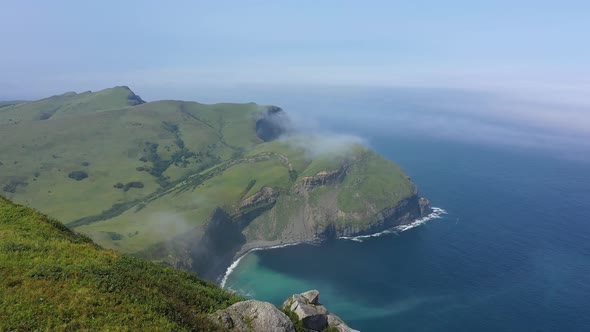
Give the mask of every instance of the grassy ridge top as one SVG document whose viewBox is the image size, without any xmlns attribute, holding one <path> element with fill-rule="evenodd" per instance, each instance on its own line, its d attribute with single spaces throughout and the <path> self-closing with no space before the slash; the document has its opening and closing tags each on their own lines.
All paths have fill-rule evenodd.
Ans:
<svg viewBox="0 0 590 332">
<path fill-rule="evenodd" d="M 163 267 L 156 264 L 100 248 L 86 237 L 73 232 L 57 221 L 26 207 L 15 204 L 0 196 L 0 330 L 78 330 L 82 329 L 99 330 L 200 330 L 204 331 L 216 329 L 206 317 L 207 313 L 230 305 L 240 299 L 210 283 L 197 278 L 194 274 Z"/>
<path fill-rule="evenodd" d="M 78 115 L 95 112 L 132 106 L 144 103 L 139 96 L 135 95 L 128 87 L 115 87 L 92 93 L 89 91 L 81 93 L 70 92 L 35 101 L 18 103 L 0 108 L 0 124 L 17 123 L 24 121 L 31 121 L 45 120 L 62 117 L 70 115 Z"/>
<path fill-rule="evenodd" d="M 60 117 L 58 113 L 46 121 L 32 120 L 0 124 L 0 188 L 2 194 L 19 203 L 26 203 L 67 223 L 85 216 L 97 215 L 117 204 L 123 204 L 143 198 L 188 175 L 216 165 L 260 142 L 254 129 L 255 115 L 262 107 L 255 104 L 222 104 L 206 105 L 193 102 L 169 101 L 158 101 L 123 108 L 91 112 L 92 108 L 87 104 L 76 106 L 76 113 Z M 63 95 L 25 104 L 36 112 L 42 112 L 44 103 L 50 100 L 66 107 L 66 100 L 82 98 L 100 100 L 106 97 L 125 102 L 126 98 L 115 98 L 118 94 L 130 91 L 121 87 L 88 94 L 79 94 L 69 97 Z M 12 115 L 0 111 L 0 122 L 12 120 Z M 77 181 L 69 176 L 73 171 L 86 177 Z M 108 103 L 97 102 L 105 107 L 114 106 Z M 113 188 L 118 183 L 122 183 L 122 188 Z"/>
</svg>

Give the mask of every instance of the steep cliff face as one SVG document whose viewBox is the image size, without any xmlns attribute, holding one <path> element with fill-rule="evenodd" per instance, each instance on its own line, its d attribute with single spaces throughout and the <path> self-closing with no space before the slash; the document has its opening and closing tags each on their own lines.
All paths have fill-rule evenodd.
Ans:
<svg viewBox="0 0 590 332">
<path fill-rule="evenodd" d="M 335 170 L 325 170 L 318 172 L 315 176 L 310 176 L 302 177 L 297 184 L 294 189 L 296 193 L 303 196 L 307 195 L 315 189 L 321 186 L 333 186 L 337 185 L 342 182 L 342 181 L 346 175 L 346 171 L 348 167 L 348 164 L 343 164 L 339 169 Z"/>
<path fill-rule="evenodd" d="M 247 163 L 278 161 L 277 171 L 283 169 L 283 180 L 288 186 L 264 185 L 253 191 L 256 181 L 252 180 L 239 201 L 235 204 L 217 208 L 210 216 L 201 236 L 195 232 L 182 235 L 172 240 L 158 254 L 146 256 L 152 258 L 160 257 L 167 251 L 172 253 L 164 259 L 174 266 L 195 271 L 206 278 L 216 280 L 236 257 L 255 247 L 262 247 L 290 243 L 320 241 L 333 238 L 372 234 L 410 223 L 431 213 L 429 201 L 419 196 L 417 188 L 399 168 L 366 148 L 361 148 L 343 157 L 321 161 L 314 171 L 293 178 L 290 174 L 297 173 L 297 164 L 292 156 L 266 152 L 242 159 Z"/>
<path fill-rule="evenodd" d="M 280 194 L 280 192 L 270 187 L 263 187 L 257 192 L 247 197 L 241 201 L 238 210 L 234 219 L 238 221 L 241 226 L 244 227 L 261 214 L 272 208 Z"/>
<path fill-rule="evenodd" d="M 395 207 L 382 210 L 373 216 L 370 221 L 361 226 L 355 225 L 330 225 L 331 227 L 326 228 L 326 232 L 325 236 L 332 237 L 353 236 L 371 234 L 392 228 L 396 226 L 408 224 L 427 215 L 432 212 L 429 201 L 425 198 L 414 195 L 403 200 Z"/>
<path fill-rule="evenodd" d="M 321 204 L 313 204 L 306 196 L 291 196 L 282 200 L 290 202 L 278 206 L 260 219 L 262 224 L 274 226 L 276 230 L 282 224 L 286 224 L 282 231 L 274 237 L 269 237 L 268 227 L 260 229 L 247 229 L 246 233 L 250 241 L 261 240 L 277 241 L 286 243 L 290 242 L 311 241 L 334 238 L 345 236 L 353 236 L 371 234 L 392 228 L 399 225 L 408 224 L 431 213 L 430 205 L 427 199 L 414 195 L 399 202 L 396 206 L 380 210 L 376 210 L 371 206 L 364 212 L 344 212 L 338 208 L 334 193 L 325 192 L 319 195 L 317 199 Z M 280 220 L 282 213 L 278 210 L 289 205 L 298 205 L 299 207 L 296 212 L 285 220 Z"/>
<path fill-rule="evenodd" d="M 165 244 L 160 244 L 157 250 L 151 249 L 149 254 L 140 255 L 150 258 L 160 257 L 167 253 L 166 261 L 175 267 L 194 271 L 206 279 L 217 280 L 234 259 L 253 248 L 299 242 L 312 242 L 344 237 L 372 234 L 401 225 L 408 224 L 431 213 L 430 204 L 428 200 L 415 194 L 401 201 L 393 207 L 380 210 L 367 210 L 362 212 L 346 213 L 338 208 L 336 189 L 342 183 L 335 180 L 345 176 L 337 172 L 326 172 L 309 180 L 304 181 L 291 193 L 281 192 L 265 186 L 259 191 L 243 200 L 237 213 L 230 215 L 221 208 L 217 208 L 211 215 L 205 229 L 201 234 L 197 231 L 186 233 Z M 317 199 L 309 199 L 317 191 L 321 191 Z"/>
<path fill-rule="evenodd" d="M 299 151 L 294 152 L 281 145 L 279 150 L 274 148 L 256 152 L 227 164 L 220 172 L 233 181 L 234 167 L 252 167 L 264 163 L 275 163 L 264 178 L 248 178 L 255 175 L 244 173 L 246 186 L 235 203 L 217 207 L 210 215 L 205 226 L 180 235 L 140 253 L 139 256 L 166 261 L 175 267 L 191 270 L 210 280 L 218 280 L 232 261 L 252 248 L 299 242 L 313 242 L 336 238 L 372 234 L 410 223 L 431 213 L 429 200 L 419 196 L 417 188 L 399 167 L 366 148 L 358 147 L 339 155 L 309 161 L 300 157 L 303 153 Z"/>
<path fill-rule="evenodd" d="M 386 192 L 380 192 L 373 195 L 357 184 L 364 182 L 366 177 L 373 177 L 371 169 L 359 176 L 358 163 L 363 163 L 362 158 L 344 163 L 336 169 L 322 170 L 313 175 L 300 177 L 291 190 L 282 192 L 276 197 L 272 207 L 268 212 L 257 217 L 249 223 L 244 231 L 249 241 L 266 241 L 274 243 L 284 243 L 304 241 L 312 241 L 347 236 L 365 235 L 382 231 L 399 225 L 408 224 L 431 213 L 430 202 L 425 198 L 419 196 L 417 188 L 407 177 L 401 179 L 401 184 L 397 187 L 385 187 Z M 384 201 L 381 196 L 387 197 Z"/>
</svg>

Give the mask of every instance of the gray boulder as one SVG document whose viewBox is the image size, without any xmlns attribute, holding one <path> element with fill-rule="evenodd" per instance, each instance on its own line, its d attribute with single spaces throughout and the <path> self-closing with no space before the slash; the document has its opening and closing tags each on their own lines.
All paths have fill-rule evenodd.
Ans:
<svg viewBox="0 0 590 332">
<path fill-rule="evenodd" d="M 317 290 L 310 290 L 300 294 L 300 295 L 306 299 L 308 303 L 316 305 L 319 304 L 319 291 Z"/>
<path fill-rule="evenodd" d="M 318 312 L 313 306 L 305 304 L 300 303 L 295 309 L 294 311 L 303 323 L 304 327 L 311 330 L 320 331 L 327 327 L 328 323 L 326 314 Z"/>
<path fill-rule="evenodd" d="M 258 331 L 281 332 L 296 332 L 293 324 L 287 316 L 270 303 L 252 300 L 249 300 L 236 303 L 225 309 L 217 311 L 210 315 L 212 319 L 222 326 L 233 331 Z"/>
<path fill-rule="evenodd" d="M 342 332 L 358 332 L 360 331 L 351 328 L 347 325 L 344 322 L 341 318 L 333 314 L 329 313 L 327 316 L 328 324 L 329 326 L 334 327 L 339 331 Z"/>
<path fill-rule="evenodd" d="M 329 312 L 324 306 L 320 304 L 319 297 L 319 291 L 315 290 L 311 290 L 300 294 L 295 294 L 288 298 L 283 304 L 283 308 L 294 312 L 302 322 L 305 329 L 309 331 L 321 331 L 328 327 L 333 327 L 342 332 L 359 332 L 351 328 L 346 325 L 341 318 Z"/>
<path fill-rule="evenodd" d="M 343 320 L 339 317 L 333 314 L 328 314 L 327 316 L 328 320 L 328 324 L 331 326 L 335 326 L 337 325 L 344 324 Z"/>
</svg>

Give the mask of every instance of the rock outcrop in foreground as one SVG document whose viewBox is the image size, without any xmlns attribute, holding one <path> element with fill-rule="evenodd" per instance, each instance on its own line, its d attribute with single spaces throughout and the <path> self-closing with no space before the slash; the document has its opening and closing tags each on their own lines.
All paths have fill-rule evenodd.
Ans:
<svg viewBox="0 0 590 332">
<path fill-rule="evenodd" d="M 236 303 L 226 309 L 220 310 L 211 315 L 212 319 L 224 327 L 234 331 L 258 331 L 291 332 L 299 331 L 302 329 L 309 332 L 324 331 L 327 329 L 343 332 L 359 332 L 347 326 L 341 318 L 329 312 L 319 301 L 319 291 L 315 290 L 311 290 L 300 294 L 295 294 L 288 298 L 284 303 L 281 311 L 270 303 L 251 300 Z M 285 312 L 290 314 L 290 318 Z"/>
<path fill-rule="evenodd" d="M 293 295 L 284 302 L 283 307 L 284 310 L 294 312 L 303 323 L 303 327 L 310 331 L 321 331 L 327 328 L 334 328 L 338 331 L 345 332 L 359 332 L 347 326 L 341 318 L 328 311 L 319 301 L 319 291 L 315 290 L 311 290 L 300 294 Z"/>
<path fill-rule="evenodd" d="M 286 314 L 282 312 L 270 303 L 253 300 L 249 300 L 236 303 L 225 309 L 218 311 L 212 315 L 214 319 L 224 327 L 234 331 L 262 331 L 285 332 L 295 332 L 295 328 L 293 323 Z"/>
</svg>

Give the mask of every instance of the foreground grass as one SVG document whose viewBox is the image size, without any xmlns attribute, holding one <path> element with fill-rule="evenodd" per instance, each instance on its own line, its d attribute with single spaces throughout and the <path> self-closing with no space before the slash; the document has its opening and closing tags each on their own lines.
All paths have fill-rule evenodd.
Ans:
<svg viewBox="0 0 590 332">
<path fill-rule="evenodd" d="M 213 284 L 200 279 L 196 275 L 160 266 L 150 262 L 102 249 L 86 237 L 73 232 L 60 223 L 27 207 L 16 205 L 0 196 L 0 331 L 19 330 L 78 330 L 82 329 L 101 330 L 199 330 L 208 331 L 218 329 L 207 319 L 206 314 L 228 306 L 240 299 Z"/>
</svg>

